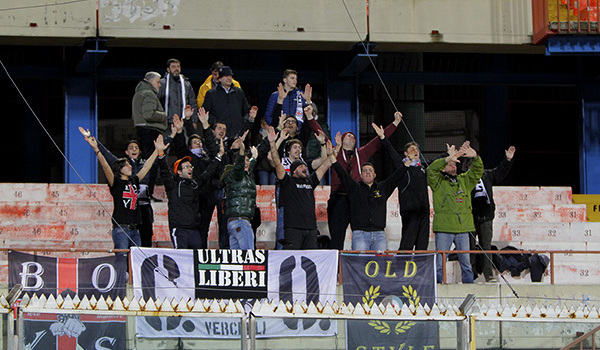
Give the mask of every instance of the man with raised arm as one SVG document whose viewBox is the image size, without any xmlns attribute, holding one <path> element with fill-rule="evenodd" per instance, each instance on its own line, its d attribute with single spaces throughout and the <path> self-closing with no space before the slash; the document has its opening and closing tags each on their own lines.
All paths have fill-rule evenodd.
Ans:
<svg viewBox="0 0 600 350">
<path fill-rule="evenodd" d="M 318 186 L 321 179 L 331 165 L 331 161 L 329 159 L 325 161 L 310 175 L 307 174 L 307 166 L 305 162 L 301 160 L 294 161 L 290 166 L 289 175 L 281 163 L 277 149 L 276 143 L 277 135 L 272 127 L 268 127 L 268 140 L 270 144 L 270 151 L 277 178 L 280 182 L 280 198 L 284 207 L 284 239 L 286 243 L 283 248 L 288 250 L 309 249 L 316 249 L 318 232 L 316 222 L 314 189 Z M 330 142 L 328 142 L 328 148 L 327 153 L 331 154 L 334 152 Z"/>
<path fill-rule="evenodd" d="M 169 146 L 164 144 L 162 135 L 158 136 L 155 142 L 155 150 L 147 160 L 141 170 L 135 176 L 132 172 L 132 167 L 126 158 L 120 158 L 116 160 L 110 165 L 100 151 L 96 139 L 90 135 L 89 130 L 79 129 L 83 136 L 93 149 L 100 163 L 107 180 L 113 200 L 114 209 L 112 216 L 113 227 L 112 234 L 114 249 L 128 249 L 132 246 L 141 246 L 141 241 L 139 232 L 137 226 L 141 221 L 138 203 L 138 197 L 140 180 L 144 178 L 152 166 L 159 153 L 164 155 L 164 150 Z"/>
<path fill-rule="evenodd" d="M 427 169 L 428 183 L 432 190 L 434 211 L 433 230 L 435 234 L 436 250 L 450 250 L 453 242 L 457 250 L 470 250 L 469 239 L 470 233 L 475 232 L 471 204 L 471 192 L 475 187 L 483 173 L 483 162 L 474 149 L 470 147 L 470 142 L 466 141 L 458 151 L 454 146 L 448 147 L 448 157 L 434 160 Z M 469 253 L 459 253 L 458 258 L 461 267 L 462 283 L 473 283 L 473 276 Z M 457 164 L 459 157 L 472 158 L 472 168 L 457 176 Z M 437 278 L 439 284 L 443 281 L 442 260 L 439 254 L 437 261 Z"/>
<path fill-rule="evenodd" d="M 199 229 L 199 218 L 198 216 L 202 186 L 206 182 L 208 182 L 215 173 L 219 166 L 224 150 L 221 142 L 221 149 L 215 158 L 211 161 L 206 170 L 197 176 L 194 175 L 194 167 L 192 164 L 190 156 L 185 156 L 174 163 L 173 168 L 173 176 L 170 172 L 164 154 L 160 156 L 158 161 L 160 168 L 160 173 L 164 183 L 168 198 L 168 206 L 169 226 L 171 238 L 175 249 L 207 249 L 206 240 L 204 240 Z"/>
<path fill-rule="evenodd" d="M 350 222 L 350 204 L 348 199 L 347 192 L 336 173 L 332 173 L 331 180 L 331 191 L 327 209 L 328 215 L 328 223 L 331 240 L 330 248 L 340 250 L 344 249 L 344 245 L 346 230 Z M 380 137 L 376 137 L 360 148 L 356 148 L 356 136 L 350 132 L 345 132 L 342 136 L 341 140 L 342 144 L 342 149 L 337 155 L 337 161 L 356 182 L 361 180 L 362 165 L 367 162 L 379 148 L 381 145 Z M 394 114 L 394 121 L 387 126 L 384 130 L 385 137 L 388 137 L 392 135 L 401 121 L 401 114 Z M 306 114 L 310 128 L 316 133 L 322 130 L 316 120 L 313 117 L 311 112 Z"/>
<path fill-rule="evenodd" d="M 244 141 L 249 131 L 246 131 L 241 138 L 242 140 L 233 165 L 230 164 L 226 166 L 222 176 L 222 180 L 226 186 L 226 211 L 228 218 L 227 223 L 227 227 L 229 235 L 230 249 L 241 249 L 243 250 L 254 249 L 254 232 L 251 224 L 256 208 L 256 185 L 253 176 L 253 171 L 258 154 L 256 147 L 250 147 L 251 155 L 246 155 Z"/>
<path fill-rule="evenodd" d="M 264 118 L 269 125 L 275 126 L 281 113 L 290 116 L 294 116 L 299 124 L 303 124 L 303 109 L 306 105 L 311 103 L 312 93 L 312 88 L 308 83 L 302 92 L 297 86 L 298 82 L 297 71 L 290 69 L 286 69 L 283 73 L 283 83 L 278 83 L 278 91 L 273 92 L 270 97 L 265 112 Z"/>
<path fill-rule="evenodd" d="M 376 174 L 373 164 L 366 162 L 361 167 L 361 181 L 355 181 L 336 160 L 335 157 L 330 157 L 334 169 L 340 178 L 348 194 L 351 212 L 352 250 L 377 250 L 382 251 L 387 249 L 387 242 L 385 233 L 387 210 L 387 200 L 394 190 L 398 182 L 406 173 L 407 167 L 403 166 L 398 169 L 387 179 L 381 182 L 376 181 Z M 382 143 L 389 143 L 387 147 L 391 147 L 390 141 L 385 136 L 383 127 L 371 123 Z M 341 144 L 341 136 L 335 141 Z"/>
</svg>

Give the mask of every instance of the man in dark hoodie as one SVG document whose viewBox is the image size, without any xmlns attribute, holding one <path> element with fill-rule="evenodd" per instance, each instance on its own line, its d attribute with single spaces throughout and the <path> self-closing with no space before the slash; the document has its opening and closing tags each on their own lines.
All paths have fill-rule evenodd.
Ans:
<svg viewBox="0 0 600 350">
<path fill-rule="evenodd" d="M 218 167 L 224 152 L 222 145 L 220 152 L 211 162 L 205 171 L 200 176 L 194 177 L 194 167 L 191 162 L 191 158 L 187 156 L 175 162 L 173 168 L 174 175 L 171 175 L 167 165 L 165 156 L 159 157 L 159 163 L 161 176 L 163 180 L 168 199 L 168 209 L 169 227 L 172 240 L 175 249 L 206 249 L 205 241 L 203 242 L 198 228 L 199 224 L 198 215 L 200 196 L 200 191 L 204 182 L 209 181 L 214 174 Z"/>
<path fill-rule="evenodd" d="M 387 249 L 387 244 L 385 231 L 387 208 L 387 200 L 394 190 L 399 180 L 405 176 L 408 166 L 402 166 L 398 169 L 387 179 L 379 183 L 375 180 L 376 176 L 373 164 L 366 162 L 361 167 L 361 181 L 356 181 L 332 158 L 333 167 L 340 178 L 344 187 L 347 191 L 350 204 L 351 214 L 352 242 L 352 250 L 377 250 L 382 251 Z M 383 127 L 372 124 L 382 142 L 387 147 L 391 147 L 390 141 L 385 137 Z"/>
<path fill-rule="evenodd" d="M 484 170 L 483 175 L 471 193 L 473 218 L 475 227 L 475 235 L 470 235 L 470 250 L 482 249 L 487 252 L 491 249 L 491 243 L 493 235 L 493 220 L 495 216 L 495 203 L 493 197 L 493 186 L 502 182 L 506 177 L 511 168 L 514 155 L 516 150 L 514 146 L 510 146 L 505 152 L 505 157 L 497 168 Z M 475 280 L 478 273 L 483 272 L 486 282 L 495 282 L 490 260 L 484 254 L 471 254 L 471 263 Z"/>
<path fill-rule="evenodd" d="M 134 96 L 132 102 L 132 117 L 138 138 L 142 148 L 142 158 L 148 159 L 154 150 L 154 140 L 167 130 L 167 116 L 157 96 L 157 92 L 161 85 L 160 81 L 161 77 L 160 74 L 151 71 L 146 73 L 144 80 L 140 81 L 136 87 Z M 157 175 L 157 167 L 153 166 L 150 170 L 148 184 L 148 195 L 153 199 L 153 191 Z"/>
<path fill-rule="evenodd" d="M 351 211 L 347 192 L 336 173 L 332 173 L 331 178 L 331 193 L 328 202 L 328 223 L 331 240 L 330 248 L 334 249 L 343 250 L 345 238 L 346 230 L 350 222 Z M 350 132 L 346 132 L 341 136 L 342 148 L 336 158 L 340 166 L 356 181 L 361 181 L 362 165 L 367 162 L 379 148 L 381 144 L 380 138 L 377 136 L 365 145 L 357 149 L 356 146 L 356 136 Z M 394 115 L 394 121 L 384 129 L 385 138 L 391 136 L 401 121 L 402 116 L 398 111 Z M 323 132 L 318 123 L 310 114 L 306 114 L 309 125 L 314 133 Z"/>
</svg>

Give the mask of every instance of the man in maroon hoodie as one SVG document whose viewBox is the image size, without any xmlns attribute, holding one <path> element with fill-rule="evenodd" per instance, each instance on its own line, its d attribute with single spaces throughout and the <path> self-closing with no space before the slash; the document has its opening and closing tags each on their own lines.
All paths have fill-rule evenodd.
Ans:
<svg viewBox="0 0 600 350">
<path fill-rule="evenodd" d="M 334 249 L 343 250 L 345 238 L 346 230 L 350 222 L 350 205 L 346 190 L 343 186 L 336 172 L 331 173 L 331 191 L 327 209 L 328 213 L 328 225 L 331 238 L 330 248 Z M 356 146 L 356 136 L 350 132 L 346 132 L 340 137 L 336 136 L 336 143 L 339 138 L 342 145 L 342 149 L 337 156 L 337 161 L 352 178 L 356 181 L 361 181 L 361 168 L 363 164 L 368 162 L 373 155 L 381 146 L 381 139 L 377 136 L 365 145 L 357 149 Z M 390 137 L 394 132 L 402 119 L 402 115 L 399 111 L 394 114 L 394 121 L 384 129 L 385 137 Z M 306 114 L 310 126 L 314 133 L 318 133 L 321 128 L 317 122 L 312 116 L 310 112 Z"/>
</svg>

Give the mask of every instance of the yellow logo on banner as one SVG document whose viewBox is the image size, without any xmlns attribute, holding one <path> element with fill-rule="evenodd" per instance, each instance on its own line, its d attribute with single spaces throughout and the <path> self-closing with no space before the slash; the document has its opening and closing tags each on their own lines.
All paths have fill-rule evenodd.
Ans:
<svg viewBox="0 0 600 350">
<path fill-rule="evenodd" d="M 383 334 L 391 334 L 392 330 L 396 334 L 404 333 L 417 323 L 416 322 L 408 321 L 400 321 L 396 323 L 393 330 L 387 322 L 372 320 L 368 324 L 376 330 Z M 379 291 L 380 287 L 371 285 L 365 292 L 365 294 L 362 299 L 363 304 L 366 304 L 370 307 L 372 307 L 376 298 L 380 295 Z M 412 306 L 417 307 L 420 301 L 420 297 L 415 289 L 410 285 L 407 286 L 402 286 L 404 295 Z"/>
</svg>

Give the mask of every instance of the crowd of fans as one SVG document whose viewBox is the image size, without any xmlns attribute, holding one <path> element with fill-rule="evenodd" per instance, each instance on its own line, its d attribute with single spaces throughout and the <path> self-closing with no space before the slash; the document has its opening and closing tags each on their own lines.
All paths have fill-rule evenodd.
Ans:
<svg viewBox="0 0 600 350">
<path fill-rule="evenodd" d="M 112 237 L 116 249 L 152 245 L 152 233 L 154 189 L 157 178 L 161 177 L 168 199 L 168 216 L 171 239 L 176 249 L 207 249 L 208 232 L 213 212 L 217 210 L 220 249 L 255 249 L 255 229 L 260 225 L 260 211 L 256 204 L 256 185 L 276 185 L 277 218 L 276 249 L 343 249 L 347 226 L 352 226 L 352 250 L 388 250 L 385 232 L 387 199 L 398 187 L 402 229 L 400 250 L 427 250 L 430 232 L 428 185 L 432 188 L 434 212 L 433 228 L 437 250 L 449 250 L 453 242 L 458 250 L 480 247 L 489 249 L 494 208 L 492 186 L 507 175 L 515 150 L 510 146 L 500 170 L 484 171 L 481 159 L 467 141 L 459 147 L 448 146 L 447 153 L 430 164 L 422 162 L 418 143 L 410 142 L 399 153 L 388 140 L 402 121 L 402 113 L 396 112 L 392 123 L 385 127 L 373 124 L 377 137 L 357 149 L 356 137 L 352 132 L 339 133 L 332 139 L 326 124 L 319 120 L 317 107 L 312 101 L 312 88 L 308 83 L 302 90 L 298 86 L 298 73 L 290 68 L 283 72 L 282 80 L 270 97 L 265 111 L 260 118 L 260 131 L 255 138 L 247 137 L 259 114 L 258 108 L 248 104 L 245 94 L 230 67 L 216 61 L 195 96 L 193 86 L 181 72 L 181 62 L 170 58 L 164 78 L 157 72 L 148 72 L 136 87 L 132 102 L 132 117 L 138 138 L 127 145 L 126 158 L 117 158 L 86 130 L 79 129 L 96 154 L 107 179 L 114 202 Z M 331 166 L 335 170 L 331 172 L 331 192 L 327 207 L 329 235 L 319 235 L 316 222 L 314 189 L 320 184 Z M 382 145 L 397 170 L 385 180 L 377 181 L 375 166 L 368 161 Z M 476 276 L 468 254 L 459 254 L 463 282 L 468 283 Z M 493 278 L 489 264 L 483 263 L 483 272 L 487 281 Z M 461 173 L 456 165 L 462 160 L 470 166 Z M 167 154 L 174 155 L 178 161 L 168 165 Z"/>
</svg>

